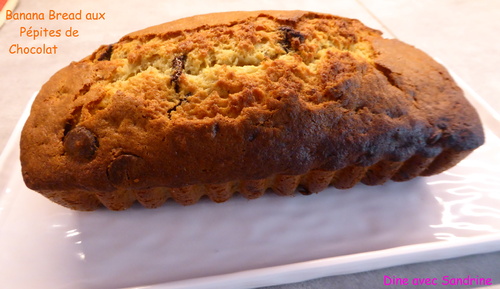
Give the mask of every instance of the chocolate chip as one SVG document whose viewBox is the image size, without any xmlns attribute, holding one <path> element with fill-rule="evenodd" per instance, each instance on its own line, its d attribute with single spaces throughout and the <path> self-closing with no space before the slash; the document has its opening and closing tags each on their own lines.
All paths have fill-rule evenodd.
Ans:
<svg viewBox="0 0 500 289">
<path fill-rule="evenodd" d="M 112 53 L 113 49 L 113 45 L 111 44 L 109 45 L 108 45 L 103 53 L 99 56 L 97 60 L 99 61 L 110 60 Z"/>
<path fill-rule="evenodd" d="M 296 49 L 297 43 L 297 41 L 302 44 L 305 40 L 305 37 L 301 32 L 297 31 L 290 27 L 285 26 L 278 29 L 282 32 L 283 32 L 283 39 L 279 41 L 279 43 L 284 49 L 287 53 L 293 49 Z"/>
<path fill-rule="evenodd" d="M 90 160 L 93 158 L 98 147 L 99 146 L 97 138 L 92 132 L 84 127 L 80 126 L 72 129 L 68 131 L 64 138 L 64 148 L 66 153 L 70 156 L 76 159 L 83 160 Z"/>
<path fill-rule="evenodd" d="M 219 124 L 217 123 L 215 123 L 212 128 L 212 137 L 215 138 L 219 132 L 220 130 Z"/>
<path fill-rule="evenodd" d="M 142 183 L 144 174 L 146 170 L 146 166 L 145 161 L 141 158 L 137 156 L 130 154 L 124 154 L 119 156 L 113 161 L 109 165 L 107 170 L 107 174 L 108 178 L 113 185 L 119 188 L 122 187 L 133 187 L 138 185 Z"/>
<path fill-rule="evenodd" d="M 311 195 L 314 193 L 312 192 L 306 187 L 302 185 L 300 185 L 297 187 L 297 191 L 303 195 Z"/>
<path fill-rule="evenodd" d="M 174 85 L 175 92 L 179 94 L 180 90 L 179 80 L 183 72 L 185 64 L 187 57 L 186 55 L 182 55 L 174 58 L 172 62 L 172 68 L 173 72 L 171 76 L 171 80 Z"/>
</svg>

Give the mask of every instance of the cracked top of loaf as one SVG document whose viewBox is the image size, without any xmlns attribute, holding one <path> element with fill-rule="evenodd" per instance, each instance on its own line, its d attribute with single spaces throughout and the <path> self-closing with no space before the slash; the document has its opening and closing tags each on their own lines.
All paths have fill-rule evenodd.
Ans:
<svg viewBox="0 0 500 289">
<path fill-rule="evenodd" d="M 384 39 L 379 31 L 367 27 L 356 20 L 303 11 L 256 11 L 211 14 L 182 19 L 128 34 L 114 44 L 102 46 L 91 55 L 60 70 L 44 85 L 36 98 L 21 137 L 21 160 L 24 179 L 28 187 L 37 190 L 68 190 L 111 191 L 121 188 L 181 187 L 186 185 L 260 179 L 276 174 L 298 175 L 313 170 L 336 170 L 351 165 L 368 166 L 384 159 L 402 161 L 414 155 L 433 157 L 445 150 L 464 151 L 473 150 L 485 141 L 478 115 L 445 69 L 420 50 L 394 39 Z"/>
</svg>

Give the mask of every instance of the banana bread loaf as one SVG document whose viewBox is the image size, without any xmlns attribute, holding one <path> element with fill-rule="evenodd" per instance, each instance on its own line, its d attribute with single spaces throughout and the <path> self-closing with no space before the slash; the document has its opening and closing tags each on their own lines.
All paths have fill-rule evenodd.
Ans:
<svg viewBox="0 0 500 289">
<path fill-rule="evenodd" d="M 420 50 L 394 39 L 384 39 L 379 31 L 367 27 L 358 21 L 330 15 L 300 11 L 257 11 L 223 13 L 195 16 L 152 27 L 126 35 L 116 43 L 102 46 L 89 56 L 60 70 L 43 86 L 35 100 L 23 130 L 20 144 L 22 172 L 26 185 L 57 203 L 76 210 L 94 210 L 102 204 L 112 210 L 124 210 L 137 201 L 149 208 L 159 207 L 169 198 L 185 205 L 196 203 L 204 194 L 216 202 L 224 202 L 237 192 L 250 199 L 260 197 L 268 188 L 281 195 L 316 193 L 331 185 L 342 190 L 361 182 L 368 185 L 377 185 L 389 180 L 400 181 L 439 173 L 453 166 L 485 141 L 479 117 L 444 67 Z"/>
</svg>

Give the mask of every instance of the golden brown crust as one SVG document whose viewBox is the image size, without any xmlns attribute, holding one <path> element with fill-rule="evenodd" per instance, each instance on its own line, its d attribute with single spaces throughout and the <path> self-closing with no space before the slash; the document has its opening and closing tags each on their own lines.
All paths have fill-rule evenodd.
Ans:
<svg viewBox="0 0 500 289">
<path fill-rule="evenodd" d="M 260 11 L 237 11 L 229 13 L 225 12 L 205 14 L 188 17 L 176 20 L 162 24 L 146 28 L 129 34 L 123 37 L 122 39 L 146 37 L 168 36 L 185 31 L 204 29 L 216 26 L 231 26 L 237 23 L 262 16 L 263 17 L 268 17 L 285 22 L 296 22 L 302 17 L 309 15 L 313 17 L 320 14 L 297 10 L 284 11 L 266 10 Z M 323 14 L 324 17 L 332 17 L 329 15 Z"/>
<path fill-rule="evenodd" d="M 421 174 L 436 173 L 454 164 L 485 141 L 480 120 L 446 70 L 424 53 L 400 41 L 383 39 L 378 31 L 366 27 L 356 20 L 303 11 L 257 11 L 201 15 L 156 26 L 126 35 L 117 43 L 100 47 L 90 56 L 59 71 L 42 88 L 34 103 L 21 137 L 21 160 L 24 179 L 28 187 L 41 192 L 55 201 L 76 209 L 88 210 L 101 202 L 113 210 L 125 209 L 136 200 L 147 207 L 157 207 L 170 197 L 183 204 L 191 204 L 207 193 L 214 202 L 226 201 L 236 191 L 249 198 L 259 197 L 269 187 L 279 194 L 287 195 L 306 186 L 306 192 L 317 192 L 330 184 L 339 188 L 348 188 L 361 181 L 367 184 L 379 184 L 389 179 L 406 180 Z M 85 200 L 75 200 L 76 192 L 84 192 Z"/>
</svg>

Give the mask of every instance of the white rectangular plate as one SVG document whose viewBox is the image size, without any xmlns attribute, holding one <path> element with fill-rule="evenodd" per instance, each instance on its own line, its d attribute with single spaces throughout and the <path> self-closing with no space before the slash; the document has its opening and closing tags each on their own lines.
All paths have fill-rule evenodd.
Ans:
<svg viewBox="0 0 500 289">
<path fill-rule="evenodd" d="M 148 210 L 137 206 L 122 212 L 100 210 L 93 212 L 75 212 L 54 204 L 24 186 L 20 170 L 18 143 L 21 129 L 28 114 L 28 108 L 0 158 L 0 279 L 5 288 L 118 288 L 137 287 L 160 288 L 247 288 L 307 280 L 324 276 L 351 273 L 398 265 L 500 250 L 500 179 L 498 173 L 500 138 L 493 131 L 498 124 L 486 122 L 487 143 L 452 169 L 440 175 L 399 183 L 390 182 L 382 186 L 372 187 L 361 185 L 345 191 L 330 189 L 313 196 L 278 197 L 271 194 L 250 202 L 238 196 L 223 204 L 217 204 L 204 200 L 193 206 L 184 207 L 171 202 L 158 209 Z M 468 97 L 475 98 L 471 90 Z"/>
</svg>

